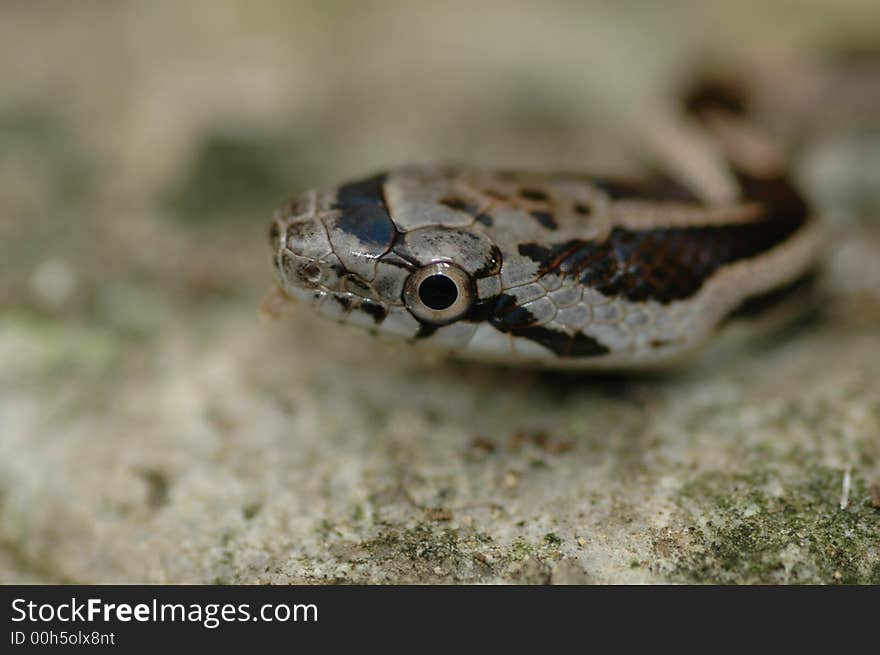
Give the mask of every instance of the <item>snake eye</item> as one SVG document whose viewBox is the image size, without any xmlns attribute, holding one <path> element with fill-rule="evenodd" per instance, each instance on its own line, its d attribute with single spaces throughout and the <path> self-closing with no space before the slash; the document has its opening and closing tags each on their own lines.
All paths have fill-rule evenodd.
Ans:
<svg viewBox="0 0 880 655">
<path fill-rule="evenodd" d="M 421 321 L 437 325 L 442 325 L 453 322 L 465 314 L 473 302 L 475 296 L 473 283 L 469 275 L 453 264 L 445 262 L 437 262 L 424 267 L 411 274 L 405 284 L 403 295 L 404 302 L 411 313 Z"/>
</svg>

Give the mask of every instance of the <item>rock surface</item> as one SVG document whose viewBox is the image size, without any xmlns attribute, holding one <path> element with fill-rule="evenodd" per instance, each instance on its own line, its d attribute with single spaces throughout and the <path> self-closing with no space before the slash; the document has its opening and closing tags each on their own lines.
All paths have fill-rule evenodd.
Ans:
<svg viewBox="0 0 880 655">
<path fill-rule="evenodd" d="M 442 5 L 242 3 L 168 11 L 150 3 L 70 6 L 7 2 L 0 11 L 0 304 L 0 582 L 66 583 L 706 582 L 880 583 L 880 221 L 878 215 L 877 141 L 858 140 L 859 148 L 819 147 L 804 160 L 802 176 L 831 225 L 823 304 L 816 316 L 786 333 L 745 345 L 731 343 L 685 371 L 655 377 L 573 376 L 431 361 L 294 311 L 278 321 L 260 321 L 256 307 L 272 282 L 265 233 L 272 210 L 287 194 L 409 160 L 444 159 L 521 167 L 578 168 L 620 162 L 604 147 L 619 109 L 654 99 L 710 43 L 723 52 L 749 38 L 759 45 L 850 37 L 867 24 L 871 2 L 815 3 L 793 18 L 782 3 L 733 3 L 727 11 L 668 3 L 656 7 L 565 4 L 539 13 L 532 3 L 510 2 L 504 12 Z"/>
</svg>

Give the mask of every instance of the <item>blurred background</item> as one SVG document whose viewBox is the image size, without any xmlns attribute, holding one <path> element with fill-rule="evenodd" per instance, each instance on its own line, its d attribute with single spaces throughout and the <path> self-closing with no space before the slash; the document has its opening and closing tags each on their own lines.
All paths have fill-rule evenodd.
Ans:
<svg viewBox="0 0 880 655">
<path fill-rule="evenodd" d="M 554 575 L 577 581 L 766 581 L 797 570 L 805 581 L 864 581 L 878 574 L 876 545 L 849 544 L 850 566 L 789 550 L 766 529 L 759 557 L 796 562 L 767 572 L 746 561 L 726 577 L 695 563 L 721 536 L 698 543 L 685 530 L 715 508 L 673 497 L 732 460 L 747 478 L 774 458 L 794 489 L 813 489 L 808 467 L 836 491 L 840 472 L 854 467 L 864 514 L 848 520 L 867 534 L 877 526 L 868 500 L 877 465 L 877 353 L 868 345 L 880 315 L 880 260 L 876 227 L 878 139 L 827 129 L 800 170 L 814 200 L 829 214 L 839 239 L 828 273 L 840 318 L 813 342 L 723 375 L 658 385 L 586 385 L 562 395 L 535 373 L 519 377 L 489 369 L 438 365 L 430 373 L 408 352 L 395 357 L 349 333 L 298 315 L 268 325 L 258 320 L 258 305 L 273 283 L 266 234 L 271 212 L 290 195 L 406 162 L 444 160 L 513 168 L 614 169 L 628 166 L 634 122 L 664 102 L 682 77 L 706 62 L 764 53 L 797 61 L 831 46 L 876 47 L 880 40 L 876 0 L 692 2 L 383 2 L 303 1 L 65 2 L 5 0 L 0 15 L 0 581 L 73 582 L 545 581 Z M 783 410 L 759 404 L 792 377 L 817 379 L 807 364 L 829 371 L 825 386 L 791 391 L 791 398 L 845 398 L 821 417 L 792 414 L 797 425 L 773 423 Z M 818 420 L 837 436 L 824 442 L 801 426 Z M 632 423 L 633 407 L 651 408 L 658 416 Z M 658 424 L 669 428 L 653 442 L 643 432 Z M 747 424 L 755 438 L 725 440 Z M 553 478 L 535 473 L 550 456 Z M 701 424 L 720 411 L 724 423 Z M 547 433 L 559 448 L 547 456 Z"/>
</svg>

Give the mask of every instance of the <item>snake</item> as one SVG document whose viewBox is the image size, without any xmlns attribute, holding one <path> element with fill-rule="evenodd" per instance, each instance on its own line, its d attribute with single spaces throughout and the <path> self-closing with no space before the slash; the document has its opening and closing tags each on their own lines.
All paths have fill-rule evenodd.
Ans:
<svg viewBox="0 0 880 655">
<path fill-rule="evenodd" d="M 627 369 L 674 363 L 702 349 L 732 321 L 756 318 L 806 295 L 815 275 L 823 238 L 821 224 L 793 180 L 784 151 L 754 124 L 745 95 L 735 86 L 708 79 L 691 86 L 683 96 L 681 110 L 653 142 L 655 154 L 640 175 L 498 170 L 450 164 L 409 164 L 329 189 L 314 189 L 293 198 L 276 211 L 270 226 L 270 241 L 279 290 L 285 298 L 304 302 L 319 315 L 341 323 L 358 326 L 375 335 L 463 358 L 542 368 Z"/>
</svg>

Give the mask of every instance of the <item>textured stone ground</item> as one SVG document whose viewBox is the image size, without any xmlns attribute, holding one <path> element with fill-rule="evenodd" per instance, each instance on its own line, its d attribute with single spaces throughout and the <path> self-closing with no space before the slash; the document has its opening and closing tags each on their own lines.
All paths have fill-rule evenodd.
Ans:
<svg viewBox="0 0 880 655">
<path fill-rule="evenodd" d="M 289 193 L 408 160 L 446 159 L 521 167 L 576 168 L 617 162 L 605 144 L 626 131 L 627 108 L 650 101 L 709 48 L 865 38 L 871 2 L 783 4 L 733 3 L 727 9 L 684 3 L 611 9 L 608 5 L 507 3 L 475 14 L 463 4 L 199 3 L 171 11 L 156 3 L 71 5 L 7 2 L 0 11 L 0 569 L 0 582 L 820 582 L 880 582 L 880 224 L 878 213 L 879 140 L 828 135 L 803 158 L 801 175 L 831 224 L 822 311 L 795 329 L 749 345 L 729 343 L 691 369 L 660 377 L 574 377 L 426 360 L 295 312 L 275 322 L 261 321 L 256 308 L 272 280 L 264 235 L 271 210 Z"/>
</svg>

